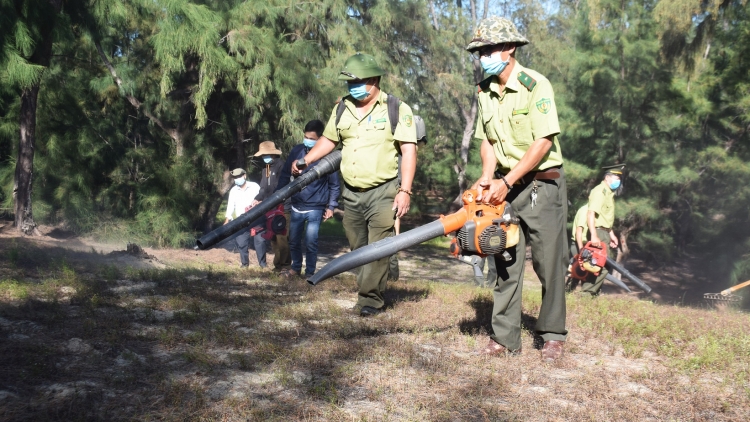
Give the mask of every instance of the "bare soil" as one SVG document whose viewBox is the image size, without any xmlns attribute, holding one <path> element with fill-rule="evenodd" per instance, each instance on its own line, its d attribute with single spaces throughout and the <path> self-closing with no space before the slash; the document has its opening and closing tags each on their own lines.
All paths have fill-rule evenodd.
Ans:
<svg viewBox="0 0 750 422">
<path fill-rule="evenodd" d="M 564 360 L 550 364 L 541 363 L 533 330 L 539 299 L 524 299 L 523 354 L 513 358 L 486 358 L 475 354 L 486 342 L 493 300 L 488 290 L 472 287 L 472 269 L 449 258 L 446 250 L 431 245 L 400 252 L 400 280 L 389 287 L 387 313 L 367 320 L 349 313 L 357 295 L 352 275 L 342 275 L 313 288 L 301 279 L 287 280 L 270 271 L 238 269 L 238 255 L 230 245 L 205 251 L 143 248 L 148 256 L 126 253 L 126 244 L 112 245 L 78 237 L 59 229 L 42 228 L 42 237 L 21 237 L 7 229 L 0 232 L 0 279 L 39 284 L 38 294 L 27 297 L 0 296 L 0 420 L 517 420 L 750 420 L 750 382 L 716 368 L 686 373 L 661 354 L 649 349 L 634 354 L 581 319 L 575 310 L 598 305 L 572 295 L 569 304 L 569 337 Z M 727 286 L 694 274 L 687 262 L 654 269 L 635 259 L 627 267 L 655 289 L 651 297 L 637 291 L 627 295 L 606 284 L 599 304 L 650 302 L 693 306 L 689 318 L 709 319 L 718 316 L 702 300 L 702 293 L 719 291 Z M 348 250 L 345 238 L 321 238 L 318 268 Z M 733 311 L 726 315 L 726 327 L 750 328 L 748 316 Z M 540 286 L 529 264 L 524 288 L 538 297 Z"/>
</svg>

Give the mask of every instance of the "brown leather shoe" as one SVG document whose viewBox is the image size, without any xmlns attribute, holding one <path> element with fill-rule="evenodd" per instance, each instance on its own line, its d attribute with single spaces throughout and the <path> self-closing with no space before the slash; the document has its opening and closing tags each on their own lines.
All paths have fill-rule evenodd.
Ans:
<svg viewBox="0 0 750 422">
<path fill-rule="evenodd" d="M 564 341 L 550 340 L 545 343 L 541 351 L 542 359 L 549 362 L 557 360 L 563 357 L 564 353 Z"/>
<path fill-rule="evenodd" d="M 498 343 L 491 339 L 490 338 L 488 344 L 482 349 L 478 353 L 479 355 L 488 356 L 493 356 L 497 355 L 504 356 L 517 355 L 521 354 L 521 349 L 514 350 L 510 350 L 506 347 Z"/>
</svg>

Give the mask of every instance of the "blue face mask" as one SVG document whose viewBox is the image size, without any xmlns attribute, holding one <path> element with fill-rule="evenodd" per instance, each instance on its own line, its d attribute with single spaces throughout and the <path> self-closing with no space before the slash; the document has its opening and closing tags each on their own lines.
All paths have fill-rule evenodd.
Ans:
<svg viewBox="0 0 750 422">
<path fill-rule="evenodd" d="M 502 60 L 501 56 L 495 57 L 489 56 L 491 57 L 481 57 L 480 62 L 483 69 L 487 74 L 492 75 L 498 75 L 503 72 L 503 71 L 509 63 L 509 58 L 507 62 Z"/>
<path fill-rule="evenodd" d="M 307 139 L 309 138 L 304 138 L 303 141 L 304 146 L 308 149 L 310 149 L 316 144 L 317 140 Z"/>
<path fill-rule="evenodd" d="M 269 164 L 273 162 L 273 157 L 269 156 L 262 156 L 264 163 Z"/>
<path fill-rule="evenodd" d="M 613 191 L 619 188 L 621 184 L 621 182 L 620 180 L 616 180 L 609 184 L 609 186 Z"/>
<path fill-rule="evenodd" d="M 366 89 L 366 83 L 362 82 L 363 83 L 353 83 L 349 82 L 348 85 L 349 94 L 357 100 L 363 100 L 371 94 Z"/>
<path fill-rule="evenodd" d="M 246 181 L 245 177 L 240 177 L 242 178 L 235 179 L 234 182 L 237 186 L 241 186 L 244 185 L 245 181 Z"/>
</svg>

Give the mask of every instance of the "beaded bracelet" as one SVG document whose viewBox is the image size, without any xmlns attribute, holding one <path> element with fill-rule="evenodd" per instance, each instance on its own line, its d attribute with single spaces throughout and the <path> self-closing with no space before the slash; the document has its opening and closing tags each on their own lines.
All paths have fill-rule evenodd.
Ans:
<svg viewBox="0 0 750 422">
<path fill-rule="evenodd" d="M 508 192 L 510 192 L 512 188 L 512 184 L 511 186 L 507 180 L 506 180 L 504 176 L 500 176 L 501 179 L 505 184 L 507 188 Z"/>
<path fill-rule="evenodd" d="M 411 191 L 400 188 L 399 187 L 398 192 L 402 192 L 407 193 L 410 197 L 412 194 L 412 192 Z"/>
</svg>

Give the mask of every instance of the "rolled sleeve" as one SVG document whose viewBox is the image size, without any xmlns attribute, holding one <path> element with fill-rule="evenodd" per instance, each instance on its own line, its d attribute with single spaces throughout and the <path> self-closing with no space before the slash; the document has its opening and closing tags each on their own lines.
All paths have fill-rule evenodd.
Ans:
<svg viewBox="0 0 750 422">
<path fill-rule="evenodd" d="M 416 134 L 416 127 L 414 123 L 413 113 L 410 107 L 402 101 L 399 107 L 399 121 L 396 127 L 393 137 L 396 141 L 404 143 L 417 143 Z"/>
<path fill-rule="evenodd" d="M 333 108 L 330 116 L 323 133 L 323 136 L 335 143 L 339 143 L 339 139 L 338 132 L 336 126 L 336 112 L 338 105 Z M 340 101 L 344 101 L 343 99 Z"/>
<path fill-rule="evenodd" d="M 481 117 L 482 115 L 482 111 L 481 102 L 479 102 L 477 116 L 481 116 L 476 119 L 476 124 L 474 134 L 474 138 L 481 140 L 487 139 L 487 136 L 485 130 L 483 121 Z"/>
<path fill-rule="evenodd" d="M 596 188 L 592 190 L 589 196 L 588 207 L 588 211 L 593 211 L 600 215 L 602 214 L 602 212 L 605 200 L 605 197 L 601 191 L 601 189 L 598 185 Z"/>
<path fill-rule="evenodd" d="M 532 93 L 532 100 L 529 109 L 529 116 L 531 120 L 531 125 L 533 139 L 550 138 L 560 133 L 560 129 L 559 124 L 553 89 L 550 82 L 545 79 L 539 81 Z"/>
</svg>

